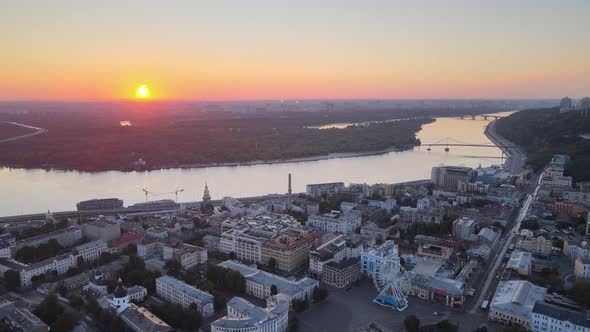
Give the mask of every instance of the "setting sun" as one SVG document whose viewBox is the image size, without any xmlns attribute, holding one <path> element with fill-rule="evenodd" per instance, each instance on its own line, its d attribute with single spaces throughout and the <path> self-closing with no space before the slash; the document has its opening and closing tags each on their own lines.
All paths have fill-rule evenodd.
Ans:
<svg viewBox="0 0 590 332">
<path fill-rule="evenodd" d="M 150 98 L 150 91 L 147 85 L 141 85 L 137 87 L 136 92 L 136 98 L 141 99 L 146 99 Z"/>
</svg>

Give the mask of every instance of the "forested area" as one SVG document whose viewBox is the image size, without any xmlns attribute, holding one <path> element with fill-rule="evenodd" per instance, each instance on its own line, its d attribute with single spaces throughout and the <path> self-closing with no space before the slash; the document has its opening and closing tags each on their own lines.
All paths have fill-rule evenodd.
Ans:
<svg viewBox="0 0 590 332">
<path fill-rule="evenodd" d="M 573 176 L 576 182 L 590 181 L 590 140 L 583 138 L 583 134 L 590 134 L 590 116 L 583 116 L 580 112 L 574 111 L 560 114 L 557 108 L 550 109 L 538 109 L 526 110 L 515 113 L 508 117 L 499 119 L 496 125 L 496 130 L 498 134 L 525 148 L 527 155 L 527 162 L 533 169 L 538 170 L 545 166 L 554 154 L 563 154 L 571 156 L 572 161 L 566 169 L 566 174 Z"/>
<path fill-rule="evenodd" d="M 318 118 L 322 113 L 289 113 L 283 117 L 272 114 L 266 116 L 256 115 L 238 116 L 221 113 L 209 118 L 193 118 L 186 115 L 148 113 L 141 115 L 126 114 L 134 119 L 131 126 L 119 126 L 119 119 L 111 113 L 100 115 L 58 113 L 30 115 L 15 120 L 49 129 L 45 134 L 0 145 L 0 166 L 92 171 L 117 170 L 134 170 L 137 166 L 134 162 L 142 158 L 146 163 L 141 169 L 152 169 L 211 165 L 219 163 L 240 163 L 258 161 L 269 161 L 316 156 L 332 153 L 377 151 L 392 148 L 403 149 L 416 144 L 415 134 L 423 124 L 433 120 L 429 118 L 413 119 L 353 126 L 342 129 L 314 129 L 307 126 L 336 122 L 395 118 L 408 116 L 408 111 L 386 113 L 380 112 L 365 112 L 363 118 L 353 113 L 332 114 Z M 437 113 L 432 111 L 416 111 L 416 116 Z"/>
<path fill-rule="evenodd" d="M 0 140 L 19 136 L 33 133 L 36 131 L 35 130 L 8 123 L 4 123 L 0 122 Z"/>
</svg>

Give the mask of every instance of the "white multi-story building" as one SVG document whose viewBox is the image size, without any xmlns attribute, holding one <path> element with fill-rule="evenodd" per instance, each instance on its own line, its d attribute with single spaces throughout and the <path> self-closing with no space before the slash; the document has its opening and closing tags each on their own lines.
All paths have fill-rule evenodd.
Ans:
<svg viewBox="0 0 590 332">
<path fill-rule="evenodd" d="M 109 251 L 107 243 L 103 240 L 98 240 L 90 242 L 74 247 L 74 253 L 83 258 L 85 262 L 94 262 L 99 260 L 103 252 L 107 252 Z"/>
<path fill-rule="evenodd" d="M 258 238 L 251 236 L 244 235 L 245 230 L 232 229 L 222 234 L 220 241 L 220 251 L 226 253 L 234 252 L 238 260 L 253 262 L 262 262 L 262 244 L 265 239 L 263 238 Z"/>
<path fill-rule="evenodd" d="M 314 288 L 319 287 L 319 281 L 306 277 L 296 281 L 288 279 L 263 271 L 257 269 L 257 268 L 238 263 L 234 261 L 224 261 L 218 265 L 239 272 L 243 275 L 246 280 L 246 293 L 265 300 L 271 296 L 271 289 L 273 285 L 277 287 L 278 295 L 290 302 L 295 299 L 300 300 L 308 299 L 312 298 Z"/>
<path fill-rule="evenodd" d="M 330 213 L 322 215 L 309 217 L 308 220 L 307 225 L 324 232 L 331 233 L 351 234 L 355 232 L 357 228 L 361 226 L 362 217 L 360 212 L 356 210 L 351 210 L 351 211 L 344 213 L 334 211 Z"/>
<path fill-rule="evenodd" d="M 219 241 L 219 251 L 229 254 L 233 253 L 236 259 L 243 262 L 251 262 L 261 264 L 268 264 L 274 258 L 275 268 L 287 273 L 295 273 L 305 268 L 310 248 L 315 245 L 320 237 L 319 233 L 301 228 L 301 224 L 292 217 L 287 215 L 263 212 L 252 216 L 246 216 L 236 220 L 229 220 L 222 223 L 223 232 Z"/>
<path fill-rule="evenodd" d="M 585 313 L 567 309 L 541 301 L 535 303 L 532 311 L 531 324 L 530 329 L 534 332 L 590 332 L 590 321 Z"/>
<path fill-rule="evenodd" d="M 375 272 L 376 268 L 382 261 L 387 260 L 396 259 L 399 255 L 397 247 L 392 240 L 390 240 L 376 247 L 370 247 L 365 249 L 361 254 L 361 273 L 372 277 Z"/>
<path fill-rule="evenodd" d="M 510 281 L 503 281 L 498 285 L 490 306 L 489 319 L 502 324 L 514 326 L 521 326 L 527 330 L 531 330 L 531 319 L 533 307 L 537 301 L 543 301 L 546 293 L 546 289 L 535 285 L 527 281 L 519 280 L 512 280 Z"/>
<path fill-rule="evenodd" d="M 168 275 L 162 276 L 156 279 L 156 292 L 157 296 L 166 301 L 175 304 L 179 304 L 185 308 L 189 307 L 193 303 L 195 303 L 198 309 L 204 317 L 210 317 L 214 312 L 213 296 L 209 293 L 189 285 Z"/>
<path fill-rule="evenodd" d="M 288 318 L 289 304 L 286 302 L 280 302 L 275 305 L 264 308 L 259 307 L 240 297 L 233 297 L 227 304 L 227 315 L 211 323 L 211 332 L 281 332 L 286 331 L 288 324 Z"/>
<path fill-rule="evenodd" d="M 31 285 L 35 277 L 50 273 L 55 273 L 58 275 L 62 275 L 66 273 L 70 267 L 76 267 L 77 263 L 76 256 L 70 254 L 66 254 L 29 265 L 8 259 L 4 259 L 0 260 L 0 272 L 3 276 L 6 271 L 11 270 L 19 272 L 20 276 L 20 281 L 21 287 L 27 287 Z"/>
</svg>

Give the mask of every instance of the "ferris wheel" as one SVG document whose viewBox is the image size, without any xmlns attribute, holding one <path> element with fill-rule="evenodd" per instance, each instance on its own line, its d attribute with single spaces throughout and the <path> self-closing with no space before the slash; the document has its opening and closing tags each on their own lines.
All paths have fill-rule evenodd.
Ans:
<svg viewBox="0 0 590 332">
<path fill-rule="evenodd" d="M 382 260 L 377 263 L 373 277 L 373 282 L 379 293 L 377 297 L 373 301 L 377 304 L 393 308 L 399 311 L 406 309 L 408 305 L 407 296 L 404 291 L 406 280 L 406 278 L 400 264 L 399 256 L 395 254 Z"/>
</svg>

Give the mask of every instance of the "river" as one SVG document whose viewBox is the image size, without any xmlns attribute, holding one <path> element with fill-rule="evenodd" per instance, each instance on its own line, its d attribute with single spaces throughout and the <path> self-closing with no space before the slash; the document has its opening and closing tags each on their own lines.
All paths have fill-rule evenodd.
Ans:
<svg viewBox="0 0 590 332">
<path fill-rule="evenodd" d="M 115 171 L 92 173 L 69 171 L 55 171 L 0 168 L 0 216 L 56 211 L 75 210 L 75 205 L 78 201 L 95 198 L 117 197 L 123 199 L 126 205 L 144 201 L 143 187 L 154 193 L 172 192 L 177 189 L 185 189 L 179 196 L 179 201 L 200 201 L 206 182 L 214 199 L 226 196 L 242 197 L 287 192 L 287 174 L 292 173 L 293 192 L 304 192 L 306 184 L 339 181 L 347 183 L 392 183 L 430 178 L 431 167 L 440 165 L 487 166 L 500 163 L 501 150 L 497 148 L 479 147 L 450 147 L 450 152 L 445 152 L 443 147 L 434 147 L 428 152 L 425 146 L 411 150 L 376 155 L 297 162 L 243 166 L 156 170 L 147 172 L 123 172 Z M 424 143 L 433 143 L 449 137 L 459 141 L 474 144 L 492 144 L 484 134 L 484 129 L 490 121 L 452 118 L 439 118 L 434 122 L 423 126 L 417 137 Z M 173 193 L 154 197 L 158 199 L 174 199 Z"/>
</svg>

